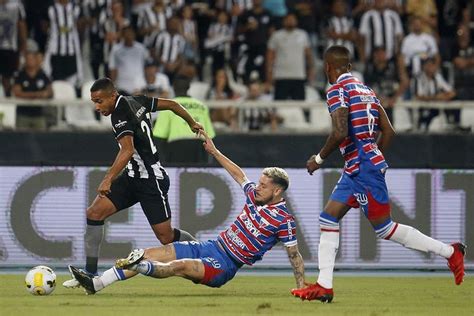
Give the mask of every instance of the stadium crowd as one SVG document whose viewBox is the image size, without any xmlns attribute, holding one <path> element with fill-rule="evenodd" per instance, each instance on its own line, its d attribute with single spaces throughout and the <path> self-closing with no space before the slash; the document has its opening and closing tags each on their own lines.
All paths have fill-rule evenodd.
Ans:
<svg viewBox="0 0 474 316">
<path fill-rule="evenodd" d="M 231 0 L 201 1 L 197 0 L 0 0 L 0 71 L 4 96 L 33 99 L 54 97 L 54 81 L 66 81 L 76 88 L 78 98 L 89 80 L 109 76 L 122 94 L 146 94 L 151 96 L 174 97 L 173 84 L 176 80 L 191 80 L 192 97 L 210 100 L 248 100 L 269 102 L 269 109 L 229 107 L 209 110 L 211 118 L 217 130 L 256 130 L 277 131 L 288 116 L 271 106 L 271 100 L 323 100 L 327 86 L 322 60 L 325 49 L 334 44 L 346 46 L 352 53 L 354 74 L 374 89 L 392 119 L 394 107 L 402 100 L 438 101 L 461 100 L 474 100 L 474 90 L 469 86 L 474 78 L 474 23 L 470 21 L 474 15 L 474 2 L 467 0 Z M 17 106 L 16 128 L 48 129 L 54 123 L 55 112 L 46 107 Z M 408 115 L 415 131 L 427 131 L 440 110 L 423 108 Z M 444 109 L 449 131 L 467 132 L 470 128 L 462 126 L 460 109 Z M 307 110 L 303 117 L 308 121 L 313 119 Z"/>
</svg>

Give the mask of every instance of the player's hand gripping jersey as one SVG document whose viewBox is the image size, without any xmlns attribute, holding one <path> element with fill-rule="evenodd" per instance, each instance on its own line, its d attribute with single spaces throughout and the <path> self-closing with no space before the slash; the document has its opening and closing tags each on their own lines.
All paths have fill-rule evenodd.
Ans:
<svg viewBox="0 0 474 316">
<path fill-rule="evenodd" d="M 361 82 L 350 73 L 345 73 L 339 77 L 335 84 L 331 86 L 327 93 L 327 99 L 328 109 L 331 114 L 339 108 L 346 106 L 349 110 L 348 135 L 345 139 L 339 146 L 342 155 L 345 161 L 344 172 L 349 175 L 358 174 L 361 163 L 365 165 L 369 168 L 383 169 L 388 167 L 383 155 L 378 148 L 376 142 L 376 136 L 379 129 L 378 123 L 379 119 L 378 107 L 380 103 L 373 90 L 368 87 Z"/>
<path fill-rule="evenodd" d="M 257 206 L 255 200 L 255 183 L 249 182 L 244 185 L 244 191 L 246 195 L 246 203 L 241 213 L 228 229 L 219 234 L 218 240 L 232 258 L 239 262 L 250 265 L 261 259 L 265 252 L 269 251 L 279 240 L 286 246 L 291 246 L 297 244 L 295 222 L 293 217 L 288 211 L 284 200 L 279 203 L 261 206 Z"/>
</svg>

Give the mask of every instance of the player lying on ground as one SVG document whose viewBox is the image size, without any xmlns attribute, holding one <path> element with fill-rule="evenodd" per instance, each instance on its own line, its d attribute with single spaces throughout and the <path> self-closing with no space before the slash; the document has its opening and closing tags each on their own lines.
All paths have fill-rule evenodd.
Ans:
<svg viewBox="0 0 474 316">
<path fill-rule="evenodd" d="M 220 233 L 217 239 L 203 242 L 190 241 L 176 242 L 160 247 L 149 248 L 145 250 L 134 250 L 127 258 L 118 260 L 115 266 L 97 277 L 71 266 L 70 270 L 74 277 L 89 294 L 93 294 L 117 281 L 129 279 L 139 273 L 156 278 L 165 278 L 173 276 L 178 276 L 212 287 L 219 287 L 228 282 L 244 264 L 251 265 L 257 261 L 280 240 L 285 245 L 294 274 L 298 288 L 302 288 L 304 284 L 304 264 L 297 245 L 295 220 L 286 207 L 286 202 L 282 197 L 289 184 L 288 174 L 283 169 L 275 167 L 264 169 L 257 185 L 249 181 L 241 168 L 221 153 L 206 134 L 202 133 L 205 138 L 204 147 L 228 172 L 242 187 L 246 196 L 246 201 L 242 211 L 228 229 Z"/>
<path fill-rule="evenodd" d="M 447 259 L 449 268 L 453 272 L 457 286 L 462 283 L 464 275 L 464 258 L 466 246 L 459 242 L 449 245 L 425 235 L 415 228 L 392 221 L 389 202 L 388 191 L 385 180 L 385 174 L 388 167 L 383 155 L 394 134 L 392 126 L 384 110 L 374 92 L 351 74 L 350 54 L 346 47 L 340 46 L 332 46 L 324 53 L 325 71 L 331 86 L 327 94 L 327 101 L 332 120 L 332 131 L 324 147 L 307 161 L 307 169 L 310 175 L 320 168 L 325 158 L 339 146 L 345 161 L 344 172 L 337 184 L 324 210 L 320 215 L 320 236 L 318 258 L 319 276 L 316 284 L 292 291 L 293 295 L 305 299 L 331 302 L 333 298 L 333 271 L 339 244 L 339 222 L 351 208 L 360 208 L 371 223 L 378 237 L 398 243 L 408 248 L 437 254 Z"/>
</svg>

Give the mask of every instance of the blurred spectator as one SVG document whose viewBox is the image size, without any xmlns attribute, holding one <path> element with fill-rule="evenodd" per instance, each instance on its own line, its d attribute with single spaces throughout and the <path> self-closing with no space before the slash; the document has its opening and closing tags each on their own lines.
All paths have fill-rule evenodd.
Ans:
<svg viewBox="0 0 474 316">
<path fill-rule="evenodd" d="M 152 34 L 155 32 L 158 32 L 166 30 L 166 25 L 167 19 L 171 17 L 172 13 L 171 9 L 167 7 L 164 0 L 155 0 L 153 6 L 147 7 L 143 9 L 138 17 L 137 26 L 137 32 L 140 37 L 143 38 L 143 42 L 147 45 L 149 44 L 152 38 Z"/>
<path fill-rule="evenodd" d="M 17 2 L 12 2 L 8 0 L 0 0 L 0 75 L 2 79 L 2 83 L 5 96 L 9 97 L 11 93 L 11 80 L 14 73 L 19 68 L 19 61 L 20 53 L 24 55 L 27 37 L 26 14 L 23 5 Z"/>
<path fill-rule="evenodd" d="M 474 44 L 473 46 L 468 26 L 463 26 L 458 31 L 458 38 L 453 61 L 455 68 L 455 86 L 457 94 L 457 99 L 464 100 L 474 100 L 474 91 L 472 84 L 474 81 Z"/>
<path fill-rule="evenodd" d="M 153 62 L 151 62 L 146 64 L 145 71 L 146 87 L 144 92 L 147 96 L 159 98 L 169 98 L 171 94 L 171 89 L 169 79 L 165 74 L 159 72 L 157 65 Z"/>
<path fill-rule="evenodd" d="M 373 52 L 373 57 L 366 67 L 364 76 L 366 84 L 372 88 L 375 92 L 386 112 L 391 122 L 394 123 L 393 109 L 399 99 L 405 92 L 409 86 L 409 81 L 403 61 L 401 58 L 391 59 L 387 59 L 384 47 L 376 47 Z"/>
<path fill-rule="evenodd" d="M 130 9 L 131 9 L 129 13 L 128 13 L 130 16 L 127 15 L 130 19 L 131 26 L 135 28 L 133 29 L 137 29 L 137 28 L 139 17 L 143 15 L 145 10 L 149 9 L 153 4 L 153 2 L 149 0 L 127 0 L 127 3 L 131 4 Z"/>
<path fill-rule="evenodd" d="M 241 108 L 243 121 L 242 122 L 241 129 L 247 131 L 258 131 L 265 130 L 268 126 L 272 132 L 278 130 L 278 124 L 281 120 L 274 109 L 264 108 Z M 252 101 L 263 101 L 267 102 L 271 104 L 272 99 L 271 95 L 267 94 L 263 94 L 263 87 L 261 83 L 257 81 L 253 81 L 248 86 L 248 92 L 247 100 Z"/>
<path fill-rule="evenodd" d="M 237 69 L 237 73 L 244 82 L 248 82 L 253 72 L 257 72 L 260 80 L 265 80 L 265 56 L 268 39 L 274 29 L 273 21 L 270 12 L 263 8 L 263 0 L 253 0 L 253 8 L 244 12 L 239 18 L 237 30 L 237 34 L 240 45 L 239 49 L 241 54 L 239 57 L 239 64 Z"/>
<path fill-rule="evenodd" d="M 434 58 L 429 58 L 424 61 L 421 74 L 414 80 L 413 84 L 414 94 L 416 99 L 422 101 L 447 101 L 451 100 L 456 96 L 456 92 L 454 90 L 446 81 L 439 72 L 437 63 Z M 424 132 L 428 131 L 430 123 L 435 117 L 439 115 L 439 109 L 434 109 L 424 108 L 419 110 L 418 128 Z M 460 118 L 460 109 L 451 109 L 449 110 L 443 110 L 446 116 L 449 124 L 456 128 L 459 128 Z"/>
<path fill-rule="evenodd" d="M 185 42 L 184 53 L 184 57 L 189 60 L 196 60 L 199 56 L 198 47 L 199 49 L 197 27 L 196 23 L 193 19 L 193 11 L 191 6 L 187 5 L 182 7 L 181 11 L 182 23 L 182 34 L 184 38 Z"/>
<path fill-rule="evenodd" d="M 233 34 L 233 30 L 228 23 L 229 17 L 225 11 L 219 11 L 217 14 L 217 20 L 210 25 L 204 47 L 209 50 L 212 57 L 212 73 L 215 73 L 217 69 L 223 69 L 230 57 L 230 43 L 232 42 Z"/>
<path fill-rule="evenodd" d="M 51 75 L 52 80 L 66 80 L 78 88 L 82 84 L 83 78 L 83 71 L 82 58 L 79 37 L 79 29 L 83 29 L 83 22 L 81 8 L 69 0 L 56 0 L 54 4 L 50 6 L 48 10 L 49 20 L 49 35 L 45 60 L 45 72 Z"/>
<path fill-rule="evenodd" d="M 438 15 L 436 4 L 434 0 L 426 0 L 422 1 L 416 0 L 407 0 L 406 5 L 406 14 L 410 17 L 416 16 L 420 18 L 422 23 L 422 32 L 434 35 L 437 34 L 438 26 L 437 14 Z"/>
<path fill-rule="evenodd" d="M 90 63 L 94 78 L 97 79 L 101 77 L 99 73 L 100 67 L 104 65 L 104 37 L 103 26 L 107 17 L 107 12 L 111 11 L 112 0 L 83 0 L 83 8 L 84 14 L 87 19 L 87 23 L 89 32 L 89 45 Z M 103 73 L 106 74 L 105 68 Z"/>
<path fill-rule="evenodd" d="M 30 0 L 23 0 L 23 2 L 26 12 L 28 28 L 28 37 L 32 38 L 38 44 L 40 52 L 45 52 L 46 44 L 48 36 L 48 23 L 49 25 L 48 9 L 52 1 L 50 0 L 46 1 Z"/>
<path fill-rule="evenodd" d="M 208 156 L 203 147 L 202 142 L 190 129 L 188 124 L 181 118 L 175 115 L 170 111 L 160 111 L 153 130 L 154 137 L 160 138 L 166 142 L 164 146 L 160 146 L 163 150 L 165 161 L 174 163 L 181 162 L 191 163 L 208 162 Z M 173 86 L 177 96 L 175 100 L 188 110 L 188 111 L 197 122 L 201 123 L 210 138 L 215 138 L 215 133 L 211 121 L 208 107 L 202 102 L 187 95 L 188 90 L 192 79 L 188 76 L 183 76 L 181 73 L 176 76 Z"/>
<path fill-rule="evenodd" d="M 312 48 L 316 55 L 316 51 L 319 34 L 318 21 L 324 20 L 323 16 L 326 11 L 324 7 L 324 1 L 320 0 L 287 0 L 286 2 L 289 12 L 296 14 L 298 21 L 298 26 L 307 32 L 309 37 Z"/>
<path fill-rule="evenodd" d="M 111 16 L 107 17 L 103 25 L 104 41 L 104 73 L 109 77 L 109 64 L 110 54 L 112 49 L 114 45 L 119 43 L 121 39 L 121 35 L 124 28 L 130 25 L 129 20 L 124 17 L 124 10 L 122 2 L 119 0 L 114 0 L 112 4 L 111 11 Z"/>
<path fill-rule="evenodd" d="M 408 70 L 409 76 L 413 78 L 421 72 L 421 61 L 428 58 L 434 58 L 438 66 L 440 65 L 441 59 L 436 41 L 433 35 L 423 32 L 422 29 L 423 23 L 420 17 L 416 16 L 412 16 L 410 19 L 410 26 L 411 32 L 403 39 L 401 51 L 404 59 L 404 62 Z"/>
<path fill-rule="evenodd" d="M 332 16 L 329 18 L 327 27 L 326 32 L 328 39 L 327 44 L 327 48 L 336 45 L 341 45 L 346 47 L 350 52 L 352 57 L 354 57 L 355 49 L 355 44 L 358 38 L 358 33 L 354 27 L 353 20 L 350 16 L 347 16 L 347 4 L 345 0 L 335 0 L 333 3 L 331 8 Z"/>
<path fill-rule="evenodd" d="M 151 44 L 151 52 L 152 56 L 162 67 L 165 74 L 169 77 L 170 81 L 173 81 L 174 76 L 182 61 L 185 45 L 185 39 L 180 33 L 180 19 L 176 17 L 173 17 L 168 20 L 167 26 L 167 30 L 154 34 L 154 38 Z"/>
<path fill-rule="evenodd" d="M 144 70 L 146 61 L 149 56 L 147 49 L 142 44 L 135 41 L 135 32 L 131 26 L 123 27 L 122 33 L 123 39 L 121 43 L 114 45 L 111 52 L 109 64 L 110 70 L 110 77 L 112 81 L 114 81 L 117 88 L 123 94 L 135 94 L 142 90 L 146 87 L 146 82 L 144 74 Z"/>
<path fill-rule="evenodd" d="M 399 51 L 401 41 L 403 37 L 403 30 L 401 20 L 398 13 L 390 9 L 388 9 L 385 0 L 374 0 L 374 5 L 372 9 L 363 14 L 360 23 L 359 32 L 362 36 L 364 42 L 365 48 L 363 51 L 363 56 L 360 56 L 362 61 L 366 61 L 372 59 L 373 48 L 384 46 L 386 51 L 387 58 L 392 59 Z"/>
<path fill-rule="evenodd" d="M 49 78 L 41 68 L 42 56 L 38 51 L 38 47 L 30 46 L 25 56 L 25 63 L 23 69 L 16 73 L 14 78 L 13 95 L 18 98 L 31 99 L 50 99 L 53 95 L 51 81 Z M 16 127 L 19 129 L 25 129 L 46 130 L 47 126 L 47 118 L 44 107 L 23 105 L 21 106 L 17 106 L 17 116 Z"/>
<path fill-rule="evenodd" d="M 218 69 L 215 74 L 211 87 L 207 94 L 207 100 L 230 100 L 238 98 L 238 96 L 230 87 L 226 72 L 224 69 Z M 226 108 L 219 108 L 211 110 L 211 118 L 213 123 L 217 123 L 219 127 L 225 128 L 229 128 L 233 130 L 236 130 L 238 126 L 237 115 L 237 111 L 235 107 L 228 107 Z"/>
<path fill-rule="evenodd" d="M 271 37 L 268 44 L 267 57 L 267 81 L 266 83 L 268 91 L 274 79 L 274 100 L 281 100 L 292 99 L 295 100 L 305 100 L 305 82 L 307 78 L 310 83 L 314 80 L 314 61 L 307 33 L 303 30 L 297 28 L 297 17 L 293 14 L 288 14 L 283 21 L 284 28 L 275 32 Z"/>
<path fill-rule="evenodd" d="M 456 46 L 456 34 L 457 30 L 460 25 L 468 25 L 470 19 L 468 6 L 469 0 L 436 0 L 438 16 L 439 45 L 442 61 L 452 61 L 452 48 Z"/>
</svg>

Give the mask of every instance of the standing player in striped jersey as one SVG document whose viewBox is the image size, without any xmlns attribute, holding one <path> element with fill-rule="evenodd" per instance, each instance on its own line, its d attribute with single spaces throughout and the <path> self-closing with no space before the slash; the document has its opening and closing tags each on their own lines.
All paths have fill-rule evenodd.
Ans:
<svg viewBox="0 0 474 316">
<path fill-rule="evenodd" d="M 351 75 L 350 52 L 344 46 L 332 46 L 325 53 L 325 71 L 331 86 L 327 94 L 327 101 L 332 120 L 332 131 L 323 147 L 317 155 L 311 156 L 306 165 L 310 175 L 321 167 L 324 161 L 338 146 L 345 161 L 344 171 L 319 219 L 321 231 L 318 256 L 320 272 L 316 283 L 300 290 L 292 291 L 293 295 L 310 300 L 316 299 L 325 302 L 331 302 L 333 298 L 333 271 L 339 243 L 339 222 L 351 208 L 360 208 L 371 223 L 378 237 L 399 243 L 408 248 L 426 252 L 432 252 L 446 258 L 450 269 L 454 274 L 456 285 L 461 284 L 463 280 L 465 247 L 462 243 L 446 244 L 425 235 L 412 227 L 394 222 L 391 218 L 388 193 L 385 181 L 385 173 L 388 167 L 383 154 L 394 135 L 394 131 L 388 118 L 373 90 Z"/>
<path fill-rule="evenodd" d="M 159 154 L 152 138 L 151 112 L 166 110 L 170 110 L 185 120 L 193 132 L 197 133 L 204 131 L 202 125 L 194 120 L 187 110 L 175 101 L 161 98 L 151 98 L 143 96 L 127 96 L 119 95 L 111 80 L 106 77 L 95 81 L 91 88 L 91 99 L 95 106 L 96 110 L 105 116 L 111 115 L 112 128 L 120 148 L 115 160 L 97 189 L 98 195 L 87 210 L 87 226 L 85 235 L 86 271 L 92 274 L 96 274 L 100 247 L 103 237 L 104 220 L 117 212 L 130 207 L 139 202 L 150 225 L 156 236 L 162 244 L 167 244 L 177 241 L 195 240 L 188 232 L 171 227 L 171 212 L 167 194 L 170 184 L 168 175 L 159 160 Z M 73 279 L 63 283 L 64 287 L 71 288 L 80 285 Z"/>
<path fill-rule="evenodd" d="M 70 271 L 90 295 L 117 281 L 131 278 L 139 273 L 156 278 L 165 278 L 177 276 L 212 287 L 220 287 L 232 279 L 236 273 L 244 264 L 251 265 L 262 258 L 264 254 L 280 241 L 286 246 L 287 253 L 294 272 L 297 287 L 301 289 L 304 285 L 304 264 L 297 245 L 295 222 L 293 217 L 286 207 L 286 203 L 282 196 L 288 187 L 289 181 L 288 175 L 283 169 L 274 167 L 264 169 L 257 185 L 253 182 L 249 181 L 241 168 L 221 153 L 206 134 L 202 133 L 205 138 L 204 147 L 226 170 L 243 189 L 246 196 L 246 201 L 242 211 L 228 229 L 220 233 L 217 239 L 204 242 L 177 242 L 161 247 L 134 250 L 127 258 L 118 260 L 114 267 L 106 271 L 100 277 L 93 277 L 71 266 Z"/>
</svg>

